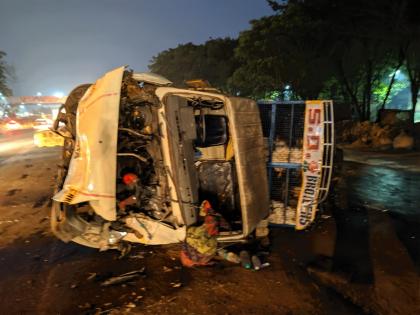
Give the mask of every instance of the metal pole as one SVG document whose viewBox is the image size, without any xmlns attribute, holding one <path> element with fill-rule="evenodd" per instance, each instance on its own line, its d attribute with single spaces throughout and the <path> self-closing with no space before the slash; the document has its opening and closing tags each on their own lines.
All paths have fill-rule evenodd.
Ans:
<svg viewBox="0 0 420 315">
<path fill-rule="evenodd" d="M 271 198 L 272 188 L 272 171 L 273 173 L 272 166 L 272 154 L 273 150 L 276 124 L 276 116 L 277 104 L 272 102 L 271 107 L 271 120 L 269 138 L 269 149 L 268 147 L 269 152 L 268 171 L 269 188 L 270 196 Z"/>
<path fill-rule="evenodd" d="M 289 127 L 289 138 L 288 145 L 289 149 L 288 156 L 288 163 L 290 163 L 293 134 L 294 118 L 294 108 L 295 104 L 292 103 L 291 106 L 290 129 Z M 289 200 L 289 192 L 288 194 L 289 188 L 289 182 L 290 170 L 288 167 L 286 170 L 286 175 L 285 192 L 284 190 L 285 196 L 284 202 L 285 206 L 284 218 L 285 220 L 287 208 Z"/>
</svg>

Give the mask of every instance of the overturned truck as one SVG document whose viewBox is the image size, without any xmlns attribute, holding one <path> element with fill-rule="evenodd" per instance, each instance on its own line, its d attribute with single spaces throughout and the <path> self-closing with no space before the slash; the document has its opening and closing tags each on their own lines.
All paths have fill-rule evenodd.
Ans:
<svg viewBox="0 0 420 315">
<path fill-rule="evenodd" d="M 220 231 L 218 242 L 234 242 L 246 239 L 271 214 L 272 204 L 270 190 L 273 173 L 267 162 L 272 160 L 274 149 L 273 137 L 264 137 L 260 108 L 253 100 L 225 95 L 215 90 L 207 88 L 182 89 L 171 87 L 171 82 L 160 76 L 148 73 L 133 73 L 122 66 L 106 74 L 95 83 L 78 86 L 69 95 L 58 116 L 53 129 L 65 139 L 52 208 L 51 223 L 54 234 L 63 241 L 72 241 L 87 246 L 101 249 L 120 248 L 129 241 L 152 245 L 174 243 L 184 240 L 187 227 L 198 222 L 198 206 L 206 199 L 229 223 L 229 227 Z M 311 197 L 301 188 L 295 210 L 308 219 L 305 224 L 297 223 L 296 228 L 303 228 L 312 222 L 322 191 L 322 182 L 330 176 L 323 173 L 324 157 L 323 102 L 315 110 L 306 114 L 316 125 L 305 131 L 309 146 L 302 145 L 302 186 L 312 189 Z M 317 142 L 318 148 L 312 154 L 311 163 L 305 166 L 303 159 Z M 310 171 L 312 177 L 304 176 Z"/>
</svg>

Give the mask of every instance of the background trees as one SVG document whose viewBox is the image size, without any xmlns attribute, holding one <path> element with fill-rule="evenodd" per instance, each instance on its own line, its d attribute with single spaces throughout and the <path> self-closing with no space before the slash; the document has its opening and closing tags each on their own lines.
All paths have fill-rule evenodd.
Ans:
<svg viewBox="0 0 420 315">
<path fill-rule="evenodd" d="M 268 0 L 268 4 L 273 8 L 273 15 L 251 21 L 251 27 L 240 34 L 237 40 L 229 39 L 212 39 L 201 45 L 187 44 L 162 52 L 153 58 L 150 69 L 167 77 L 180 85 L 185 79 L 198 78 L 208 79 L 213 85 L 233 93 L 255 98 L 288 96 L 297 99 L 304 99 L 321 97 L 330 98 L 352 107 L 355 114 L 360 120 L 374 119 L 377 111 L 386 107 L 392 97 L 405 86 L 397 80 L 397 74 L 401 73 L 408 78 L 411 95 L 411 115 L 413 121 L 420 85 L 420 19 L 418 15 L 420 4 L 415 0 L 366 0 L 296 0 L 282 1 Z"/>
<path fill-rule="evenodd" d="M 6 53 L 2 51 L 0 51 L 0 93 L 1 93 L 5 96 L 9 96 L 12 94 L 12 90 L 8 87 L 7 82 L 10 75 L 10 68 L 4 59 L 6 57 Z"/>
<path fill-rule="evenodd" d="M 162 52 L 153 58 L 149 66 L 150 70 L 166 77 L 179 86 L 184 85 L 184 80 L 197 79 L 206 79 L 215 87 L 219 88 L 226 91 L 230 91 L 228 80 L 238 65 L 234 55 L 234 50 L 236 46 L 237 40 L 228 38 L 220 38 L 216 39 L 211 39 L 200 45 L 190 43 L 179 45 L 175 48 L 169 49 Z"/>
<path fill-rule="evenodd" d="M 4 59 L 6 55 L 6 53 L 2 51 L 0 51 L 0 118 L 1 118 L 5 111 L 6 107 L 5 97 L 8 96 L 12 95 L 12 91 L 9 87 L 7 83 L 9 77 L 10 77 L 11 73 L 11 69 Z"/>
</svg>

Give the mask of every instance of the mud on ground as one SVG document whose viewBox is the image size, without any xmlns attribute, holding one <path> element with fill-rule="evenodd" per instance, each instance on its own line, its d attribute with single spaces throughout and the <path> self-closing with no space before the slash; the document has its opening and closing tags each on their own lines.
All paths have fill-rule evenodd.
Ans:
<svg viewBox="0 0 420 315">
<path fill-rule="evenodd" d="M 53 237 L 49 230 L 49 198 L 53 192 L 55 166 L 58 162 L 58 151 L 54 149 L 37 149 L 4 161 L 0 167 L 0 313 L 15 314 L 120 314 L 124 313 L 141 314 L 360 314 L 360 309 L 352 305 L 333 292 L 317 285 L 309 278 L 304 268 L 292 259 L 287 246 L 275 247 L 268 260 L 272 266 L 257 272 L 248 270 L 229 263 L 221 263 L 214 267 L 187 269 L 182 268 L 178 259 L 179 246 L 151 247 L 136 245 L 127 257 L 120 259 L 117 251 L 100 252 L 71 243 L 66 244 Z M 100 284 L 109 277 L 144 268 L 144 274 L 130 282 L 105 287 Z"/>
</svg>

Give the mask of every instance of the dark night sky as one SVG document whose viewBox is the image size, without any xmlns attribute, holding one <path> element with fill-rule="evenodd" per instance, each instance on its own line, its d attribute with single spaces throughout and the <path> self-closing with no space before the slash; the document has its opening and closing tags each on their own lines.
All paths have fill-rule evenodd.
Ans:
<svg viewBox="0 0 420 315">
<path fill-rule="evenodd" d="M 136 71 L 146 71 L 152 56 L 165 49 L 187 42 L 202 43 L 210 37 L 236 37 L 240 31 L 249 28 L 249 20 L 271 14 L 271 10 L 265 0 L 0 0 L 0 49 L 8 53 L 6 61 L 15 67 L 16 81 L 11 83 L 15 95 L 34 95 L 38 92 L 48 95 L 59 91 L 67 93 L 76 85 L 93 81 L 104 72 L 121 65 L 128 65 Z"/>
</svg>

